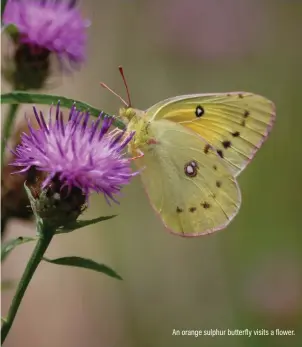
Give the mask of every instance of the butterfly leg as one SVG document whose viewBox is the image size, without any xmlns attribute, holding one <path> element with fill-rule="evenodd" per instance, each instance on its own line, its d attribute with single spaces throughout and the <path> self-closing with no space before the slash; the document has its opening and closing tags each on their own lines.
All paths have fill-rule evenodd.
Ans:
<svg viewBox="0 0 302 347">
<path fill-rule="evenodd" d="M 138 150 L 138 155 L 134 157 L 131 158 L 131 160 L 134 160 L 144 157 L 144 153 L 140 150 Z"/>
</svg>

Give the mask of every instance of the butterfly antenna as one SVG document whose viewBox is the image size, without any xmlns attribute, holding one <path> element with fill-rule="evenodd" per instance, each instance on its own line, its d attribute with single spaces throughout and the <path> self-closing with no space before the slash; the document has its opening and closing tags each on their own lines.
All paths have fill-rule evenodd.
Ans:
<svg viewBox="0 0 302 347">
<path fill-rule="evenodd" d="M 128 102 L 129 107 L 131 107 L 131 101 L 128 85 L 124 74 L 123 67 L 121 66 L 119 66 L 119 71 L 122 77 L 126 90 L 127 94 Z"/>
<path fill-rule="evenodd" d="M 104 83 L 102 82 L 100 82 L 100 85 L 106 89 L 119 98 L 126 107 L 129 107 L 130 106 L 120 95 L 115 92 L 109 87 Z"/>
</svg>

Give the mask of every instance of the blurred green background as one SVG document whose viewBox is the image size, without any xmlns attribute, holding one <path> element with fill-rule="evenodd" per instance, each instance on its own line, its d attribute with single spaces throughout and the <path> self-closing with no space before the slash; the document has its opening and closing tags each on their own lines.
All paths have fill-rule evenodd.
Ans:
<svg viewBox="0 0 302 347">
<path fill-rule="evenodd" d="M 302 256 L 301 252 L 302 230 L 302 162 L 301 158 L 302 134 L 301 92 L 302 82 L 302 0 L 202 0 L 125 0 L 97 1 L 89 0 L 82 3 L 83 14 L 93 22 L 89 30 L 88 62 L 81 70 L 69 76 L 63 76 L 58 72 L 52 77 L 46 92 L 80 99 L 116 115 L 120 105 L 118 99 L 99 86 L 99 81 L 103 81 L 124 96 L 125 91 L 116 66 L 122 64 L 129 84 L 133 103 L 136 108 L 144 109 L 165 98 L 182 94 L 244 90 L 264 95 L 276 103 L 277 120 L 270 137 L 252 163 L 239 178 L 243 199 L 242 207 L 238 216 L 226 230 L 205 237 L 186 239 L 171 235 L 166 231 L 148 203 L 139 178 L 135 178 L 131 185 L 124 189 L 120 206 L 109 207 L 101 196 L 94 196 L 85 217 L 118 213 L 118 218 L 74 233 L 56 237 L 48 252 L 49 257 L 76 255 L 92 258 L 111 266 L 125 279 L 121 282 L 89 271 L 66 268 L 48 264 L 41 265 L 25 297 L 14 325 L 6 343 L 7 347 L 25 346 L 62 347 L 159 347 L 230 346 L 235 347 L 302 346 Z M 172 336 L 173 329 L 212 329 L 295 329 L 295 336 L 225 337 L 183 337 Z M 11 255 L 2 268 L 3 279 L 20 277 L 33 246 L 22 246 Z M 9 223 L 6 238 L 34 234 L 34 225 L 14 220 Z M 2 310 L 6 311 L 13 295 L 12 291 L 2 294 Z M 1 85 L 4 91 L 10 90 L 7 85 Z M 2 44 L 2 55 L 8 45 Z"/>
</svg>

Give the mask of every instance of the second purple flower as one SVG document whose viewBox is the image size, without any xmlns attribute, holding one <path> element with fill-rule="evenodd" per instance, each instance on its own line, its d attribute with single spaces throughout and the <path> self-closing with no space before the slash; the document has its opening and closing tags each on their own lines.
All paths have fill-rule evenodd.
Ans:
<svg viewBox="0 0 302 347">
<path fill-rule="evenodd" d="M 70 1 L 64 0 L 59 1 L 49 0 L 8 0 L 3 17 L 4 25 L 13 24 L 17 27 L 20 34 L 20 42 L 27 45 L 32 48 L 32 53 L 44 50 L 55 53 L 61 59 L 65 58 L 71 62 L 80 63 L 85 60 L 86 32 L 89 22 L 83 19 L 79 10 L 74 0 Z"/>
</svg>

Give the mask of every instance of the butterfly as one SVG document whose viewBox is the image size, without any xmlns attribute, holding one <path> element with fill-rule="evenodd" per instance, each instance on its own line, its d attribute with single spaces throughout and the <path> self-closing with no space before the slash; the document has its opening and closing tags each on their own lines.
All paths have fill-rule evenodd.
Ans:
<svg viewBox="0 0 302 347">
<path fill-rule="evenodd" d="M 169 231 L 181 236 L 199 236 L 223 229 L 230 223 L 238 212 L 241 204 L 241 193 L 236 178 L 252 159 L 269 134 L 275 120 L 275 105 L 263 96 L 245 92 L 182 95 L 164 100 L 143 111 L 131 107 L 130 95 L 122 67 L 119 67 L 127 91 L 128 103 L 103 83 L 100 83 L 120 98 L 127 107 L 120 109 L 120 116 L 127 122 L 127 130 L 136 132 L 128 147 L 129 153 L 136 159 L 135 163 L 141 171 L 141 177 L 144 187 L 152 205 Z"/>
</svg>

